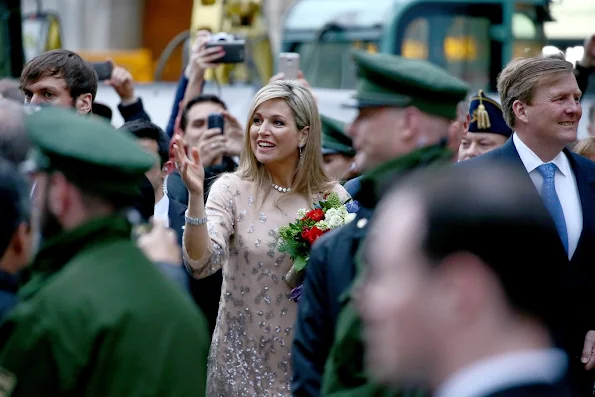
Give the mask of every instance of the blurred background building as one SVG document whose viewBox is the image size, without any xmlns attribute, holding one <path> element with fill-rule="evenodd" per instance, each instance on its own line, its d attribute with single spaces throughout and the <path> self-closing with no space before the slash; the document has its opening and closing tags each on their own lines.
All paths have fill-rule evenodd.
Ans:
<svg viewBox="0 0 595 397">
<path fill-rule="evenodd" d="M 265 0 L 0 0 L 0 17 L 14 22 L 0 25 L 0 76 L 20 73 L 20 65 L 14 56 L 22 46 L 26 61 L 44 50 L 61 47 L 76 51 L 90 61 L 103 61 L 109 58 L 129 69 L 139 84 L 139 92 L 157 122 L 162 126 L 167 118 L 163 109 L 169 109 L 175 85 L 188 58 L 188 46 L 196 29 L 208 29 L 215 32 L 231 32 L 247 39 L 247 62 L 233 67 L 226 65 L 207 76 L 228 103 L 237 104 L 239 117 L 243 117 L 243 108 L 257 87 L 265 83 L 275 71 L 279 51 L 297 52 L 301 55 L 300 66 L 319 96 L 321 109 L 334 117 L 347 120 L 354 115 L 338 105 L 355 87 L 355 71 L 348 53 L 351 48 L 393 53 L 409 57 L 425 59 L 445 68 L 452 74 L 469 82 L 474 90 L 483 89 L 495 97 L 496 75 L 510 59 L 517 56 L 533 56 L 560 49 L 569 61 L 575 62 L 582 57 L 584 39 L 595 32 L 592 22 L 595 18 L 595 0 Z M 111 91 L 99 88 L 101 99 L 114 107 L 117 99 Z M 15 30 L 16 11 L 19 5 L 22 19 L 22 39 Z M 595 95 L 595 82 L 591 83 L 584 104 L 588 104 Z"/>
</svg>

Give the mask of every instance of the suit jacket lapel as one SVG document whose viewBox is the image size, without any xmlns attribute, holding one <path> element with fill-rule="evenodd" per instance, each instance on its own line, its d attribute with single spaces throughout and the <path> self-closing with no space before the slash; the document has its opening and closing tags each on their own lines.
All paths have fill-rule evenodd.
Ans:
<svg viewBox="0 0 595 397">
<path fill-rule="evenodd" d="M 501 148 L 499 152 L 500 159 L 507 163 L 519 168 L 523 173 L 526 177 L 526 181 L 534 185 L 532 180 L 527 171 L 526 168 L 517 151 L 512 138 L 509 138 Z M 539 196 L 539 192 L 535 191 Z"/>
</svg>

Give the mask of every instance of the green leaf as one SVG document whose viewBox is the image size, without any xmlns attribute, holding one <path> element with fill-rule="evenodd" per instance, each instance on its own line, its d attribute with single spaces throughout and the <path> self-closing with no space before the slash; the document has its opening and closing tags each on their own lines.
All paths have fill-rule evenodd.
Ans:
<svg viewBox="0 0 595 397">
<path fill-rule="evenodd" d="M 305 269 L 307 263 L 308 257 L 301 256 L 297 256 L 298 257 L 295 257 L 293 266 L 297 272 L 302 270 Z"/>
<path fill-rule="evenodd" d="M 339 197 L 337 193 L 333 192 L 331 193 L 330 193 L 326 200 L 325 205 L 327 205 L 329 209 L 330 208 L 336 208 L 341 206 L 342 202 Z"/>
</svg>

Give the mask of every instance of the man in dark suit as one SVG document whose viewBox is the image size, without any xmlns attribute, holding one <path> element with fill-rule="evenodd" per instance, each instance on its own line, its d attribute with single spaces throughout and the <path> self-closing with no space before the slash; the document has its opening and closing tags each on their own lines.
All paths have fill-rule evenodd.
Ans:
<svg viewBox="0 0 595 397">
<path fill-rule="evenodd" d="M 511 61 L 499 76 L 498 85 L 505 120 L 515 133 L 503 146 L 481 156 L 459 163 L 461 167 L 474 167 L 488 163 L 508 163 L 524 171 L 526 183 L 534 186 L 551 216 L 551 220 L 558 230 L 559 238 L 544 244 L 556 247 L 558 256 L 565 258 L 566 288 L 560 298 L 568 301 L 566 312 L 569 317 L 566 326 L 558 335 L 570 358 L 571 375 L 582 385 L 582 395 L 593 396 L 593 376 L 587 372 L 595 368 L 595 309 L 592 303 L 592 293 L 595 287 L 595 195 L 595 163 L 568 151 L 565 147 L 576 140 L 578 124 L 582 114 L 580 100 L 581 94 L 572 71 L 572 64 L 563 60 L 551 58 L 522 58 Z"/>
<path fill-rule="evenodd" d="M 396 386 L 411 385 L 430 389 L 436 397 L 565 397 L 574 395 L 566 377 L 568 359 L 563 350 L 555 348 L 551 331 L 560 321 L 560 285 L 558 281 L 565 261 L 552 246 L 543 247 L 543 242 L 557 238 L 557 232 L 533 187 L 526 183 L 522 170 L 510 166 L 488 165 L 477 168 L 448 168 L 423 172 L 403 182 L 382 200 L 376 211 L 365 247 L 365 254 L 368 272 L 356 296 L 356 304 L 363 320 L 367 369 L 380 382 Z"/>
<path fill-rule="evenodd" d="M 165 165 L 169 155 L 169 143 L 165 132 L 159 127 L 152 123 L 145 120 L 136 120 L 124 124 L 121 128 L 130 131 L 138 140 L 139 144 L 159 159 L 151 170 L 147 171 L 147 178 L 151 181 L 155 194 L 154 218 L 159 220 L 176 232 L 180 248 L 182 245 L 182 239 L 185 222 L 186 206 L 169 197 L 164 192 L 166 169 Z M 200 280 L 194 279 L 181 267 L 194 300 L 201 309 L 207 319 L 211 333 L 214 329 L 218 310 L 221 282 L 221 276 L 213 276 Z"/>
</svg>

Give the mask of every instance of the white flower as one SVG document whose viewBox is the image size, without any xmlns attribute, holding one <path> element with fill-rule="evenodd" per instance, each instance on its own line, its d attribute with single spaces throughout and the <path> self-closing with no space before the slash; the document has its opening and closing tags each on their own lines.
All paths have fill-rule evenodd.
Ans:
<svg viewBox="0 0 595 397">
<path fill-rule="evenodd" d="M 328 209 L 325 215 L 325 220 L 329 227 L 329 228 L 333 229 L 343 225 L 344 221 L 342 215 L 341 217 L 340 211 L 335 208 Z"/>
<path fill-rule="evenodd" d="M 331 208 L 327 210 L 325 214 L 325 218 L 333 217 L 338 215 L 338 210 L 335 208 Z"/>
<path fill-rule="evenodd" d="M 348 213 L 345 219 L 345 224 L 352 222 L 356 217 L 356 214 L 354 213 Z"/>
<path fill-rule="evenodd" d="M 315 226 L 319 229 L 322 230 L 326 230 L 331 229 L 326 221 L 322 220 L 322 221 L 317 222 Z"/>
<path fill-rule="evenodd" d="M 306 209 L 302 208 L 297 211 L 297 218 L 301 219 L 306 216 L 306 215 L 308 211 Z"/>
<path fill-rule="evenodd" d="M 338 208 L 338 212 L 340 216 L 344 221 L 349 214 L 346 208 L 342 204 L 342 206 Z"/>
</svg>

